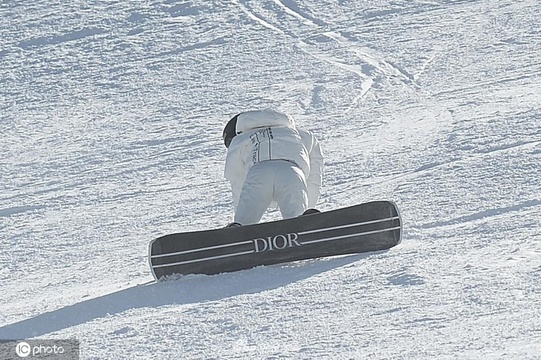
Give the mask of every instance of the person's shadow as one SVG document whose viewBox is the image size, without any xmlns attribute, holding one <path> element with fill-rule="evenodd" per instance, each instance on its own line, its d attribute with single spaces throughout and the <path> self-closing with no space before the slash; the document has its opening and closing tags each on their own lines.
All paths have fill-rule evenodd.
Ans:
<svg viewBox="0 0 541 360">
<path fill-rule="evenodd" d="M 110 315 L 118 314 L 130 309 L 151 308 L 167 305 L 179 305 L 218 300 L 242 294 L 251 294 L 281 287 L 339 267 L 347 265 L 370 256 L 373 252 L 369 254 L 358 254 L 332 258 L 302 261 L 294 263 L 260 267 L 232 273 L 209 276 L 201 275 L 184 276 L 174 281 L 163 281 L 140 285 L 96 298 L 88 300 L 50 312 L 44 313 L 22 321 L 0 327 L 0 339 L 27 339 L 41 336 Z"/>
</svg>

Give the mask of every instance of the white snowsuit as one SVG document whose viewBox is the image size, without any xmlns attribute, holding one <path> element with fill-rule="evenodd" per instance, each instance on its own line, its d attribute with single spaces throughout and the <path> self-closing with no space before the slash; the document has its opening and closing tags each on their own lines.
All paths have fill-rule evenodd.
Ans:
<svg viewBox="0 0 541 360">
<path fill-rule="evenodd" d="M 307 209 L 315 207 L 320 193 L 323 163 L 323 159 L 318 141 L 311 133 L 297 128 L 292 118 L 286 114 L 269 109 L 241 113 L 237 118 L 236 131 L 238 135 L 234 137 L 228 149 L 225 167 L 225 177 L 231 184 L 235 209 L 235 222 L 245 225 L 259 222 L 271 203 L 276 202 L 284 218 L 297 217 Z"/>
</svg>

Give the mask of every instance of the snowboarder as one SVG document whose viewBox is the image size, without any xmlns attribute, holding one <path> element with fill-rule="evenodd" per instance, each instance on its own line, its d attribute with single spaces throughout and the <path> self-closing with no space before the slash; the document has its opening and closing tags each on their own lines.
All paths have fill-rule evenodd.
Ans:
<svg viewBox="0 0 541 360">
<path fill-rule="evenodd" d="M 235 210 L 234 222 L 227 226 L 238 226 L 258 223 L 273 201 L 278 205 L 283 218 L 291 218 L 301 215 L 315 207 L 320 191 L 323 163 L 323 159 L 319 143 L 311 133 L 296 127 L 293 118 L 287 114 L 270 109 L 243 112 L 233 117 L 224 128 L 223 135 L 225 146 L 228 148 L 224 174 L 231 184 Z"/>
</svg>

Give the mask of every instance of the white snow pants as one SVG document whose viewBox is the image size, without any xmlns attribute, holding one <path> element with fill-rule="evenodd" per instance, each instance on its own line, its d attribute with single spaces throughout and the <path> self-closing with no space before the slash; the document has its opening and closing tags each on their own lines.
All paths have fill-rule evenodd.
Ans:
<svg viewBox="0 0 541 360">
<path fill-rule="evenodd" d="M 234 221 L 244 225 L 254 224 L 259 222 L 273 200 L 277 202 L 279 208 L 284 219 L 299 216 L 307 209 L 308 203 L 307 188 L 305 176 L 301 169 L 293 163 L 285 160 L 270 160 L 255 164 L 249 171 L 242 188 L 238 204 L 236 209 Z"/>
</svg>

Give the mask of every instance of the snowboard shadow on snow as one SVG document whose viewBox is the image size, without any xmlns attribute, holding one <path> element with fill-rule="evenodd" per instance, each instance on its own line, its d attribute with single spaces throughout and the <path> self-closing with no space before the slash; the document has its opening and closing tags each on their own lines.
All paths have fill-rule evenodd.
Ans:
<svg viewBox="0 0 541 360">
<path fill-rule="evenodd" d="M 361 259 L 388 251 L 388 250 L 376 252 L 310 260 L 271 266 L 264 266 L 242 271 L 209 276 L 203 275 L 189 275 L 180 277 L 175 281 L 165 281 L 139 285 L 42 314 L 26 320 L 0 327 L 0 339 L 27 339 L 46 335 L 108 316 L 116 315 L 128 310 L 143 308 L 152 308 L 167 305 L 179 305 L 215 301 L 243 294 L 253 294 L 282 287 L 340 267 L 351 265 Z"/>
</svg>

